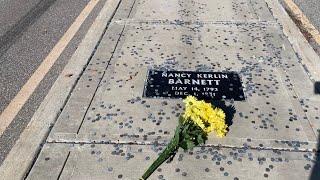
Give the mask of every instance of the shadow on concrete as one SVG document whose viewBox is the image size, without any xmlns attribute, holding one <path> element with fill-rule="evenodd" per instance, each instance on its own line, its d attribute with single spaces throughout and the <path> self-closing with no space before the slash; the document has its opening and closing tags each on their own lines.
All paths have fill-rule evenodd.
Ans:
<svg viewBox="0 0 320 180">
<path fill-rule="evenodd" d="M 314 93 L 316 94 L 320 94 L 320 82 L 315 82 L 314 87 Z"/>
<path fill-rule="evenodd" d="M 310 175 L 310 180 L 320 180 L 320 134 L 319 132 L 318 138 L 318 142 L 315 156 L 316 156 L 315 160 L 314 164 L 315 163 L 312 169 L 311 176 Z M 314 83 L 314 93 L 316 94 L 320 94 L 320 83 L 319 81 Z"/>
<path fill-rule="evenodd" d="M 319 133 L 318 139 L 318 143 L 316 153 L 316 158 L 314 163 L 315 163 L 312 169 L 311 173 L 310 180 L 320 180 L 320 135 Z"/>
<path fill-rule="evenodd" d="M 229 131 L 229 127 L 233 124 L 233 119 L 236 112 L 236 110 L 234 106 L 230 105 L 227 106 L 225 103 L 225 101 L 214 101 L 210 102 L 216 107 L 219 107 L 220 108 L 225 112 L 226 116 L 226 124 L 228 125 L 228 129 Z"/>
</svg>

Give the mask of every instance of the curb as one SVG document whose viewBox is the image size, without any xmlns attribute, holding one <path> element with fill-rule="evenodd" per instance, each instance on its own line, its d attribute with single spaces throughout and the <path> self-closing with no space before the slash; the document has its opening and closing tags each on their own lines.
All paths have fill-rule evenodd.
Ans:
<svg viewBox="0 0 320 180">
<path fill-rule="evenodd" d="M 78 48 L 72 56 L 62 72 L 31 119 L 31 120 L 7 156 L 0 168 L 0 175 L 1 179 L 24 179 L 27 175 L 42 147 L 43 142 L 45 141 L 51 129 L 64 106 L 87 65 L 88 64 L 107 28 L 116 10 L 120 3 L 120 0 L 107 0 L 104 6 L 84 37 Z"/>
<path fill-rule="evenodd" d="M 320 71 L 319 73 L 320 65 L 320 58 L 318 55 L 305 38 L 299 29 L 293 21 L 289 16 L 278 0 L 265 0 L 273 15 L 282 26 L 283 28 L 283 33 L 286 35 L 294 50 L 297 54 L 303 66 L 304 66 L 308 73 L 310 78 L 313 82 L 317 82 L 320 81 Z"/>
<path fill-rule="evenodd" d="M 285 4 L 285 8 L 288 12 L 289 16 L 292 17 L 293 21 L 295 21 L 301 30 L 305 37 L 309 39 L 313 39 L 319 46 L 320 44 L 320 35 L 319 31 L 315 28 L 309 20 L 295 3 L 291 0 L 283 0 L 283 1 Z"/>
</svg>

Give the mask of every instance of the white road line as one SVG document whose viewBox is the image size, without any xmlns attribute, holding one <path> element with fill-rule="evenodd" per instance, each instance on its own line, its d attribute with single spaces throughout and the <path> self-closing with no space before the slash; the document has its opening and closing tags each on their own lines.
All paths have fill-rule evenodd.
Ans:
<svg viewBox="0 0 320 180">
<path fill-rule="evenodd" d="M 96 5 L 100 0 L 91 0 L 82 11 L 62 37 L 43 61 L 38 68 L 24 85 L 15 97 L 11 101 L 10 103 L 0 115 L 0 135 L 2 135 L 5 130 L 10 124 L 26 102 L 32 94 L 41 81 L 45 76 L 59 57 L 71 40 L 75 35 L 92 10 L 93 10 Z"/>
<path fill-rule="evenodd" d="M 301 23 L 303 29 L 309 33 L 315 41 L 316 42 L 320 45 L 320 34 L 319 32 L 308 19 L 299 8 L 292 0 L 284 0 L 284 1 L 289 9 L 288 9 L 293 15 L 295 19 Z"/>
</svg>

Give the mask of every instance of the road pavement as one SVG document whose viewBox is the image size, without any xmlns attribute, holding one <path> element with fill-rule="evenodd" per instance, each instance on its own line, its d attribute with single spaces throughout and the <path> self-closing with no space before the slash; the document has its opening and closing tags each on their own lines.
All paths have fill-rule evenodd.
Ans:
<svg viewBox="0 0 320 180">
<path fill-rule="evenodd" d="M 320 31 L 320 1 L 318 0 L 294 0 L 294 2 L 298 5 L 301 10 L 308 18 L 315 27 Z"/>
<path fill-rule="evenodd" d="M 22 24 L 21 21 L 30 22 L 36 18 L 29 18 L 33 16 L 33 17 L 41 15 L 44 11 L 46 11 L 48 7 L 50 7 L 55 0 L 50 0 L 42 1 L 45 3 L 41 3 L 40 4 L 41 0 L 29 0 L 31 1 L 17 0 L 12 1 L 10 0 L 4 0 L 0 1 L 0 18 L 1 16 L 0 23 L 1 24 L 0 31 L 0 37 L 3 37 L 6 32 L 10 32 L 8 31 L 13 28 L 13 26 Z M 23 25 L 28 24 L 32 24 L 30 23 L 23 23 Z"/>
<path fill-rule="evenodd" d="M 67 1 L 61 0 L 33 0 L 29 1 L 13 0 L 0 1 L 0 81 L 0 113 L 4 110 L 10 102 L 15 96 L 55 45 L 63 35 L 89 1 L 90 0 L 71 0 Z M 30 120 L 36 110 L 75 50 L 100 10 L 102 5 L 105 1 L 101 0 L 64 51 L 24 106 L 0 138 L 0 165 L 15 142 Z"/>
</svg>

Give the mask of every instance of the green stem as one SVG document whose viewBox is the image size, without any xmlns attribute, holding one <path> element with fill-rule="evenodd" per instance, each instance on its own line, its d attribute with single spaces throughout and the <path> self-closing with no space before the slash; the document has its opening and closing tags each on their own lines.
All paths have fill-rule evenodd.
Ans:
<svg viewBox="0 0 320 180">
<path fill-rule="evenodd" d="M 142 179 L 145 180 L 163 163 L 164 162 L 177 150 L 179 146 L 178 147 L 179 141 L 179 135 L 176 134 L 165 149 L 158 157 L 142 176 Z"/>
</svg>

